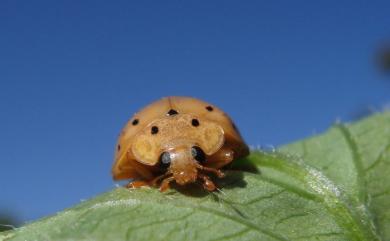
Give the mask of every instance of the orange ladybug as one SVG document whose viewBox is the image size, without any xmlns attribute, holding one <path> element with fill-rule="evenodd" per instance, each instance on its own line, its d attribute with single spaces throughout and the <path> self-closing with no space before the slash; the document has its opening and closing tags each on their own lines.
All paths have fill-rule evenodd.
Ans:
<svg viewBox="0 0 390 241">
<path fill-rule="evenodd" d="M 219 169 L 238 158 L 249 155 L 249 149 L 231 119 L 219 108 L 197 99 L 188 97 L 166 97 L 147 106 L 131 118 L 122 131 L 116 147 L 115 160 L 112 170 L 113 180 L 134 179 L 127 186 L 134 188 L 146 185 L 155 186 L 160 183 L 160 192 L 169 189 L 169 183 L 173 181 L 180 185 L 201 181 L 205 190 L 212 191 L 217 189 L 207 173 L 213 173 L 220 178 L 224 177 L 224 173 Z"/>
</svg>

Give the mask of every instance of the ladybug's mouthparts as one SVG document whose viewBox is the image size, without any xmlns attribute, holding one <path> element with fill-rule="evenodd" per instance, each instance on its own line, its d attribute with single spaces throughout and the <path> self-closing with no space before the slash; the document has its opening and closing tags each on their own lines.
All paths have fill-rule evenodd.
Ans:
<svg viewBox="0 0 390 241">
<path fill-rule="evenodd" d="M 184 185 L 190 183 L 192 183 L 199 179 L 203 179 L 203 186 L 206 190 L 210 191 L 214 191 L 216 189 L 215 185 L 212 181 L 208 175 L 206 175 L 206 172 L 210 172 L 214 173 L 217 177 L 222 178 L 226 175 L 220 170 L 208 167 L 203 166 L 198 163 L 196 165 L 197 172 L 192 175 L 189 175 L 184 172 L 181 172 L 175 175 L 174 173 L 170 172 L 168 172 L 158 177 L 153 180 L 153 185 L 156 185 L 159 180 L 162 180 L 160 187 L 160 191 L 164 191 L 168 189 L 169 187 L 170 182 L 174 181 L 174 180 L 180 185 Z"/>
</svg>

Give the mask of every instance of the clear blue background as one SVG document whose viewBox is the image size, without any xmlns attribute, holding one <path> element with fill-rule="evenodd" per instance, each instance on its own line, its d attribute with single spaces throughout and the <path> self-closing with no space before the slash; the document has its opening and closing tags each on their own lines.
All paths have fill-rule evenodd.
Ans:
<svg viewBox="0 0 390 241">
<path fill-rule="evenodd" d="M 380 110 L 390 99 L 390 82 L 377 69 L 374 62 L 375 49 L 390 37 L 390 1 L 168 1 L 53 1 L 21 1 L 1 0 L 0 5 L 0 125 L 0 209 L 14 213 L 24 222 L 54 213 L 114 187 L 110 172 L 117 134 L 133 113 L 145 105 L 163 96 L 186 95 L 201 98 L 222 108 L 235 119 L 245 138 L 250 145 L 277 146 L 323 131 L 338 119 L 347 121 L 366 113 L 369 108 Z"/>
</svg>

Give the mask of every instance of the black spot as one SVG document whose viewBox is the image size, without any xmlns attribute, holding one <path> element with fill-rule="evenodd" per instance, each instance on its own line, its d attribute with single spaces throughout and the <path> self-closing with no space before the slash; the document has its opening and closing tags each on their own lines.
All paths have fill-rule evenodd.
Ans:
<svg viewBox="0 0 390 241">
<path fill-rule="evenodd" d="M 170 109 L 167 113 L 168 116 L 170 116 L 178 114 L 178 112 L 176 110 L 172 109 Z"/>
<path fill-rule="evenodd" d="M 151 134 L 153 135 L 158 133 L 159 130 L 157 126 L 152 126 L 151 130 Z"/>
<path fill-rule="evenodd" d="M 132 126 L 133 124 L 134 126 L 138 124 L 139 122 L 139 120 L 138 119 L 134 119 L 132 122 Z"/>
<path fill-rule="evenodd" d="M 121 147 L 120 145 L 117 145 L 117 151 L 120 151 Z"/>
<path fill-rule="evenodd" d="M 192 125 L 196 127 L 200 125 L 199 121 L 196 119 L 192 119 Z"/>
<path fill-rule="evenodd" d="M 207 106 L 206 109 L 211 112 L 212 110 L 213 112 L 213 107 L 211 106 Z"/>
</svg>

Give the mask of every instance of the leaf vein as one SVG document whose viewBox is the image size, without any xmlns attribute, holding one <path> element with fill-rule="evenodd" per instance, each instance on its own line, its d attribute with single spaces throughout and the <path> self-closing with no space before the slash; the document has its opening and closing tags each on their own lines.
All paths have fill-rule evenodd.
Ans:
<svg viewBox="0 0 390 241">
<path fill-rule="evenodd" d="M 240 224 L 245 226 L 253 230 L 274 238 L 278 240 L 282 240 L 285 241 L 290 240 L 286 238 L 267 229 L 261 227 L 257 225 L 249 220 L 234 216 L 216 209 L 204 207 L 205 206 L 197 206 L 193 208 L 195 208 L 201 211 L 208 213 L 212 213 L 219 216 Z"/>
<path fill-rule="evenodd" d="M 276 227 L 284 222 L 288 221 L 288 220 L 293 218 L 305 216 L 310 215 L 306 212 L 302 212 L 304 213 L 298 213 L 292 214 L 283 218 L 282 218 L 274 224 L 274 229 L 276 229 Z"/>
<path fill-rule="evenodd" d="M 342 124 L 337 124 L 336 126 L 340 132 L 343 136 L 349 147 L 351 151 L 353 163 L 354 163 L 357 174 L 356 176 L 358 185 L 358 199 L 364 203 L 367 203 L 367 199 L 366 184 L 364 177 L 365 173 L 364 174 L 363 162 L 357 143 L 357 142 L 350 131 L 346 125 Z"/>
<path fill-rule="evenodd" d="M 306 240 L 310 238 L 325 237 L 340 235 L 344 235 L 344 233 L 338 232 L 331 232 L 327 233 L 320 233 L 308 235 L 302 236 L 297 237 L 297 239 L 302 239 Z"/>
<path fill-rule="evenodd" d="M 365 169 L 365 173 L 366 173 L 377 166 L 379 164 L 384 161 L 385 161 L 385 158 L 384 157 L 386 152 L 389 151 L 390 151 L 390 144 L 388 145 L 384 147 L 386 148 L 383 148 L 376 159 L 370 166 Z"/>
<path fill-rule="evenodd" d="M 211 240 L 214 241 L 226 240 L 238 237 L 241 235 L 242 235 L 252 230 L 248 228 L 243 228 L 243 229 L 231 234 L 222 236 L 218 238 L 214 239 Z"/>
<path fill-rule="evenodd" d="M 195 212 L 193 211 L 191 211 L 191 212 L 187 214 L 176 218 L 168 219 L 158 220 L 140 225 L 136 226 L 132 226 L 127 229 L 126 235 L 126 239 L 129 240 L 132 232 L 133 230 L 137 230 L 148 227 L 153 225 L 160 224 L 165 224 L 167 223 L 180 221 L 184 220 L 190 216 Z"/>
</svg>

